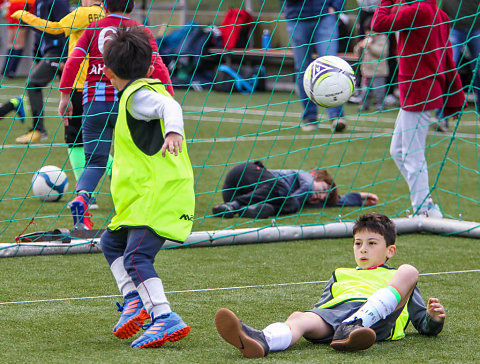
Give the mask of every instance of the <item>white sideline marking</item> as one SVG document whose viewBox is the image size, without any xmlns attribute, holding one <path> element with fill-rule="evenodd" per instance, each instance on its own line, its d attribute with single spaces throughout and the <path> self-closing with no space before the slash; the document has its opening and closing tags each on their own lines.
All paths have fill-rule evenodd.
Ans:
<svg viewBox="0 0 480 364">
<path fill-rule="evenodd" d="M 298 282 L 284 283 L 272 284 L 256 285 L 242 286 L 226 287 L 214 288 L 196 289 L 177 291 L 171 291 L 165 292 L 166 294 L 183 293 L 206 292 L 218 291 L 233 290 L 257 288 L 278 287 L 301 285 L 314 284 L 327 283 L 327 281 L 311 281 L 309 282 Z M 63 298 L 53 299 L 35 300 L 8 302 L 0 302 L 0 305 L 27 304 L 30 303 L 42 303 L 64 301 L 84 300 L 93 299 L 98 299 L 120 297 L 122 295 L 106 295 L 102 296 L 81 297 L 71 298 Z M 474 270 L 469 270 L 445 272 L 436 272 L 419 274 L 421 276 L 444 275 L 449 274 L 472 273 L 479 273 L 480 269 L 472 269 Z"/>
</svg>

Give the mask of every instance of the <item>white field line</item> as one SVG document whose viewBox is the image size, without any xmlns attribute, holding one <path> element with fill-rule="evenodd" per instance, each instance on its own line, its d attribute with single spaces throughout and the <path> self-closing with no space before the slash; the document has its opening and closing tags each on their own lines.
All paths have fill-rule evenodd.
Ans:
<svg viewBox="0 0 480 364">
<path fill-rule="evenodd" d="M 273 288 L 289 286 L 293 286 L 313 284 L 324 284 L 328 281 L 311 281 L 309 282 L 296 282 L 272 284 L 256 285 L 240 286 L 226 287 L 214 288 L 196 289 L 176 291 L 172 291 L 164 292 L 167 294 L 190 293 L 216 292 L 221 291 L 227 291 L 257 288 Z M 13 305 L 18 304 L 41 303 L 45 303 L 63 301 L 88 300 L 121 297 L 121 295 L 105 295 L 101 296 L 80 297 L 68 298 L 49 299 L 8 302 L 0 302 L 0 305 Z M 429 276 L 440 275 L 457 274 L 476 273 L 480 273 L 480 269 L 474 269 L 470 270 L 454 271 L 424 273 L 419 276 Z"/>
<path fill-rule="evenodd" d="M 318 139 L 332 139 L 336 140 L 340 139 L 349 140 L 357 138 L 363 139 L 368 138 L 372 139 L 377 138 L 391 137 L 393 130 L 391 127 L 383 128 L 375 127 L 375 132 L 372 132 L 372 128 L 364 126 L 353 126 L 351 122 L 354 118 L 350 117 L 345 118 L 349 121 L 350 128 L 355 127 L 354 132 L 349 131 L 342 133 L 329 134 L 297 132 L 300 125 L 298 122 L 285 121 L 281 122 L 272 120 L 264 120 L 260 122 L 256 119 L 249 119 L 245 118 L 241 120 L 234 118 L 203 116 L 201 122 L 241 124 L 240 123 L 246 124 L 278 126 L 291 129 L 294 134 L 285 134 L 284 130 L 281 135 L 275 135 L 282 129 L 265 130 L 258 134 L 250 136 L 237 136 L 200 139 L 187 139 L 186 143 L 234 143 L 244 141 L 268 142 L 274 140 L 289 140 L 296 139 L 309 140 L 313 138 Z M 0 150 L 13 149 L 36 148 L 49 148 L 66 147 L 66 143 L 46 143 L 42 144 L 32 144 L 28 145 L 14 144 L 10 144 L 0 145 Z M 472 133 L 456 133 L 456 138 L 477 140 L 477 135 Z M 330 125 L 329 120 L 319 123 L 319 129 L 330 130 Z M 377 121 L 377 118 L 369 118 L 360 116 L 359 118 L 371 121 Z M 448 138 L 451 134 L 441 134 L 443 138 Z M 388 122 L 394 119 L 383 119 L 382 122 Z M 434 131 L 429 131 L 429 135 L 433 135 Z"/>
</svg>

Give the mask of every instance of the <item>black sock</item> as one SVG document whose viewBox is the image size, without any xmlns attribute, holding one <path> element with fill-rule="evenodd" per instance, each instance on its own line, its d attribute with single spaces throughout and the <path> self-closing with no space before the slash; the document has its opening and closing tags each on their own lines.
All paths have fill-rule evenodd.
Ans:
<svg viewBox="0 0 480 364">
<path fill-rule="evenodd" d="M 6 115 L 8 113 L 16 109 L 15 108 L 15 107 L 10 101 L 0 106 L 0 117 L 2 117 Z"/>
</svg>

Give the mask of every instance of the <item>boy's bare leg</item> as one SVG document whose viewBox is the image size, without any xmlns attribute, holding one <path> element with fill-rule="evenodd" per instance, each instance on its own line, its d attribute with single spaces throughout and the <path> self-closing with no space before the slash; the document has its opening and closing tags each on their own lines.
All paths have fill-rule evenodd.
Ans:
<svg viewBox="0 0 480 364">
<path fill-rule="evenodd" d="M 290 327 L 292 337 L 290 346 L 292 346 L 303 337 L 314 340 L 318 340 L 330 336 L 333 332 L 333 328 L 328 324 L 319 316 L 312 312 L 293 312 L 288 318 L 285 323 Z"/>
<path fill-rule="evenodd" d="M 312 312 L 295 312 L 290 315 L 286 322 L 282 323 L 278 322 L 269 325 L 263 330 L 258 330 L 251 327 L 240 321 L 234 313 L 226 308 L 223 308 L 218 310 L 215 316 L 215 322 L 217 330 L 223 339 L 241 351 L 243 355 L 249 358 L 257 358 L 266 356 L 271 351 L 278 351 L 285 350 L 296 343 L 303 336 L 310 339 L 321 339 L 334 333 L 332 327 L 316 314 Z"/>
</svg>

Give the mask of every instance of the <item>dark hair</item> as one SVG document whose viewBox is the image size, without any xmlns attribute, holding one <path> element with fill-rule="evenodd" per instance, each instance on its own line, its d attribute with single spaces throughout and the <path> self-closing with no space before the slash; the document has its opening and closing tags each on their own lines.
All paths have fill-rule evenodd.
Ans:
<svg viewBox="0 0 480 364">
<path fill-rule="evenodd" d="M 114 12 L 131 13 L 134 7 L 134 0 L 104 0 L 105 8 L 110 12 Z"/>
<path fill-rule="evenodd" d="M 121 28 L 116 32 L 106 44 L 103 56 L 105 66 L 109 67 L 118 77 L 127 80 L 141 78 L 146 76 L 151 64 L 152 54 L 152 48 L 147 34 L 142 27 L 133 27 L 129 28 Z"/>
<path fill-rule="evenodd" d="M 339 198 L 339 193 L 336 185 L 334 181 L 332 176 L 330 175 L 326 169 L 321 169 L 314 171 L 311 173 L 314 177 L 314 181 L 322 181 L 326 182 L 329 186 L 329 190 L 326 201 L 326 205 L 329 206 L 335 206 Z"/>
<path fill-rule="evenodd" d="M 377 233 L 383 236 L 386 242 L 387 246 L 395 244 L 396 238 L 396 228 L 394 223 L 386 216 L 382 214 L 373 212 L 359 217 L 355 222 L 353 229 L 353 235 L 360 231 L 366 230 Z"/>
</svg>

